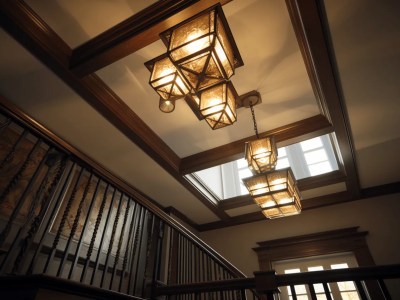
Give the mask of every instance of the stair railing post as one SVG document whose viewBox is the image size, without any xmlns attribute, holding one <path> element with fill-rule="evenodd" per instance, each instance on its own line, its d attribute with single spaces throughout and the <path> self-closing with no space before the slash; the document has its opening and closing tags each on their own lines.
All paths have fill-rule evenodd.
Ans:
<svg viewBox="0 0 400 300">
<path fill-rule="evenodd" d="M 262 272 L 254 272 L 256 291 L 263 297 L 260 299 L 270 300 L 274 300 L 274 295 L 275 293 L 279 293 L 280 291 L 277 284 L 276 275 L 276 273 L 273 269 L 272 271 Z"/>
</svg>

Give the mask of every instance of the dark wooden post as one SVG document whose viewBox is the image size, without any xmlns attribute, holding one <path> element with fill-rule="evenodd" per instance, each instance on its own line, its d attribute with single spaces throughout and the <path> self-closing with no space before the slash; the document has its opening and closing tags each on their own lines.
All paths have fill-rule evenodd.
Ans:
<svg viewBox="0 0 400 300">
<path fill-rule="evenodd" d="M 276 279 L 276 273 L 273 269 L 272 271 L 262 272 L 254 272 L 255 279 L 256 291 L 263 297 L 260 299 L 269 300 L 274 300 L 274 295 L 275 293 L 279 293 L 279 290 Z"/>
</svg>

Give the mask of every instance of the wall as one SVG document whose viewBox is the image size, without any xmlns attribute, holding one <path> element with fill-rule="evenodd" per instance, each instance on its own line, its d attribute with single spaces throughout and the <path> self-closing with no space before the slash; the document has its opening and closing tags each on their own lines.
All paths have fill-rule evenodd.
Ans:
<svg viewBox="0 0 400 300">
<path fill-rule="evenodd" d="M 382 197 L 366 199 L 302 212 L 300 215 L 279 219 L 262 221 L 215 230 L 200 233 L 201 238 L 248 276 L 252 276 L 253 272 L 259 270 L 257 255 L 252 249 L 257 246 L 257 242 L 318 232 L 356 226 L 360 226 L 360 231 L 369 231 L 367 242 L 377 265 L 400 263 L 400 236 L 399 232 L 400 226 L 400 194 L 396 194 Z"/>
</svg>

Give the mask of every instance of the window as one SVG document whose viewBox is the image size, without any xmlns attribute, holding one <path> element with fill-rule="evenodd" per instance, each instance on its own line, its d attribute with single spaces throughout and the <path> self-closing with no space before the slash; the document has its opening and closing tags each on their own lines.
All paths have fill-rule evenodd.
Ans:
<svg viewBox="0 0 400 300">
<path fill-rule="evenodd" d="M 305 259 L 290 260 L 275 262 L 273 265 L 277 273 L 286 274 L 327 270 L 352 267 L 356 267 L 357 265 L 355 258 L 351 253 L 344 253 L 340 254 L 305 258 Z M 329 283 L 327 285 L 332 299 L 339 300 L 359 300 L 360 298 L 355 285 L 351 280 L 347 282 Z M 294 287 L 298 299 L 305 300 L 311 299 L 310 293 L 307 286 L 303 285 L 298 285 Z M 318 284 L 313 284 L 314 289 L 318 300 L 323 300 L 327 299 L 323 285 L 320 283 Z M 281 299 L 293 299 L 290 287 L 285 288 L 287 289 L 282 289 Z"/>
<path fill-rule="evenodd" d="M 284 147 L 278 148 L 278 159 L 276 169 L 282 169 L 291 166 L 296 179 L 300 179 L 327 173 L 338 169 L 338 165 L 330 139 L 330 135 L 325 135 Z M 216 195 L 216 201 L 249 194 L 241 179 L 252 176 L 252 172 L 248 169 L 246 160 L 243 158 L 238 160 L 186 175 L 186 178 L 193 184 L 200 189 L 204 189 L 208 190 L 210 194 Z"/>
</svg>

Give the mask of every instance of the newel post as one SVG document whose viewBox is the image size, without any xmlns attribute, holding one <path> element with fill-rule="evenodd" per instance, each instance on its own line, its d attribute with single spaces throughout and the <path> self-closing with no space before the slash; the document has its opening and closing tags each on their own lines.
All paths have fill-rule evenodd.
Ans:
<svg viewBox="0 0 400 300">
<path fill-rule="evenodd" d="M 255 279 L 256 291 L 263 297 L 260 299 L 270 300 L 274 300 L 274 295 L 275 293 L 279 293 L 279 290 L 276 279 L 276 273 L 273 269 L 272 271 L 256 272 L 254 272 Z"/>
</svg>

